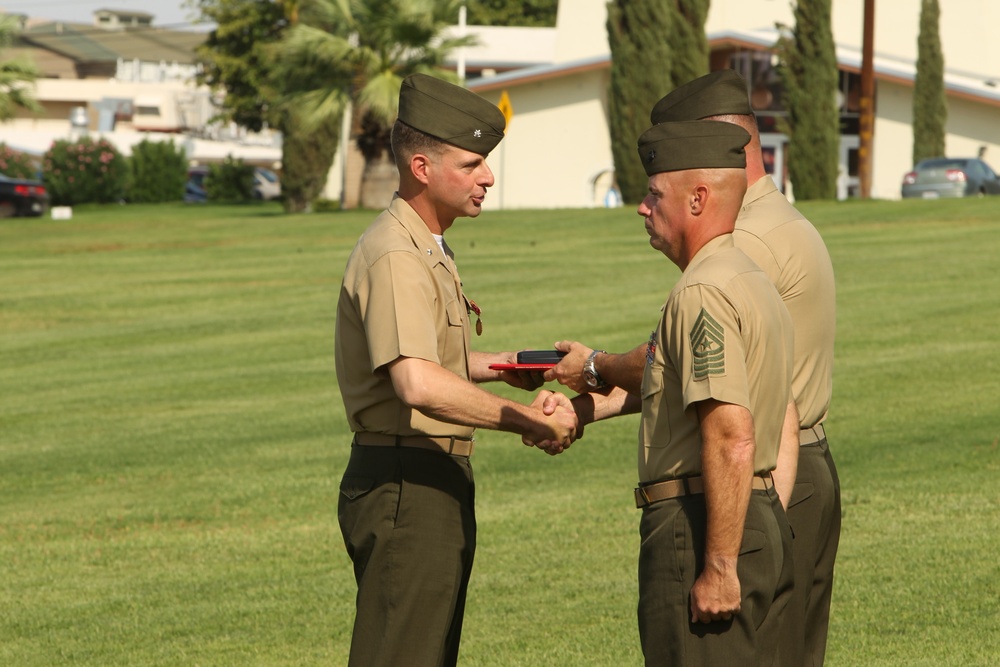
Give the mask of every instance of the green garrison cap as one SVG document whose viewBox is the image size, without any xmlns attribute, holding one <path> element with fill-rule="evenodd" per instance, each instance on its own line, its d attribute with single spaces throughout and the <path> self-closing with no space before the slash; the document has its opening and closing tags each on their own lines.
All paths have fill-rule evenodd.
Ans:
<svg viewBox="0 0 1000 667">
<path fill-rule="evenodd" d="M 655 104 L 650 117 L 653 124 L 668 122 L 696 120 L 711 116 L 730 114 L 748 115 L 753 113 L 749 100 L 747 85 L 744 79 L 731 69 L 725 69 L 712 72 L 689 82 L 673 90 Z"/>
<path fill-rule="evenodd" d="M 496 106 L 469 90 L 428 75 L 414 74 L 404 79 L 400 90 L 398 120 L 420 131 L 466 150 L 486 156 L 503 138 L 506 121 L 502 113 Z"/>
<path fill-rule="evenodd" d="M 638 141 L 638 153 L 648 176 L 662 172 L 709 168 L 745 168 L 746 161 L 744 147 L 750 140 L 750 134 L 737 125 L 718 121 L 696 120 L 662 123 L 652 126 L 641 135 Z"/>
</svg>

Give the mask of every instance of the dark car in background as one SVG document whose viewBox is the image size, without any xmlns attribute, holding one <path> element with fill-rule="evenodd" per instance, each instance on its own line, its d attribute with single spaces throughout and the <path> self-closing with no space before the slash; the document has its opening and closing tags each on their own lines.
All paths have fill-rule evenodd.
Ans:
<svg viewBox="0 0 1000 667">
<path fill-rule="evenodd" d="M 48 208 L 49 202 L 49 195 L 45 186 L 41 181 L 26 179 L 11 178 L 0 173 L 0 217 L 23 216 L 42 216 Z"/>
<path fill-rule="evenodd" d="M 188 178 L 185 185 L 184 202 L 191 203 L 202 203 L 207 202 L 208 198 L 207 192 L 205 186 L 205 179 L 208 173 L 208 167 L 193 167 L 188 170 Z"/>
<path fill-rule="evenodd" d="M 903 198 L 923 198 L 928 199 L 991 195 L 1000 194 L 1000 179 L 990 166 L 982 160 L 975 158 L 948 158 L 940 157 L 923 160 L 917 163 L 913 169 L 904 176 L 901 192 Z"/>
</svg>

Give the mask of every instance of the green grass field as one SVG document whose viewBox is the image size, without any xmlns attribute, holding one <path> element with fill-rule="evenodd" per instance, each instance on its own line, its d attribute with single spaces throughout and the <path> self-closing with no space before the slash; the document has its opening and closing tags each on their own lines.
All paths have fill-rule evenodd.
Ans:
<svg viewBox="0 0 1000 667">
<path fill-rule="evenodd" d="M 0 234 L 0 666 L 274 666 L 347 664 L 355 587 L 336 521 L 337 488 L 350 443 L 334 371 L 333 336 L 340 272 L 371 211 L 285 217 L 277 206 L 224 207 L 169 205 L 77 209 L 73 220 L 1 220 Z M 1000 210 L 999 199 L 944 202 L 858 202 L 802 205 L 827 240 L 838 277 L 838 323 L 834 405 L 827 425 L 843 485 L 844 522 L 827 665 L 834 666 L 990 666 L 1000 664 Z M 591 426 L 569 452 L 555 459 L 525 447 L 511 434 L 480 432 L 475 456 L 479 541 L 463 641 L 462 664 L 473 666 L 613 666 L 641 664 L 635 618 L 638 513 L 632 504 L 637 419 L 630 417 Z M 623 210 L 487 212 L 448 231 L 468 294 L 484 308 L 485 333 L 473 345 L 482 351 L 546 346 L 565 336 L 619 352 L 646 340 L 678 270 L 649 246 L 639 216 Z M 495 385 L 500 393 L 527 400 L 529 395 Z"/>
</svg>

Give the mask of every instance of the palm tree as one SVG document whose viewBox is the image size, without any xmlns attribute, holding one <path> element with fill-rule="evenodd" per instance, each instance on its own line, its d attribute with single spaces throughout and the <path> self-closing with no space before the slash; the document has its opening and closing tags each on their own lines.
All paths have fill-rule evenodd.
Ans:
<svg viewBox="0 0 1000 667">
<path fill-rule="evenodd" d="M 398 96 L 402 80 L 411 73 L 424 73 L 455 81 L 455 74 L 443 68 L 444 59 L 455 48 L 473 43 L 472 38 L 445 38 L 441 32 L 456 21 L 462 0 L 299 0 L 298 25 L 290 29 L 276 59 L 290 101 L 307 127 L 338 123 L 349 108 L 352 114 L 352 135 L 365 159 L 361 191 L 361 206 L 379 208 L 386 203 L 387 193 L 366 186 L 379 173 L 393 175 L 387 179 L 390 188 L 395 181 L 394 168 L 389 157 L 389 133 L 398 111 Z"/>
<path fill-rule="evenodd" d="M 0 59 L 0 122 L 5 122 L 13 118 L 18 107 L 25 108 L 39 113 L 42 109 L 35 99 L 32 91 L 33 85 L 38 76 L 37 67 L 28 58 L 21 57 L 8 60 Z M 10 47 L 20 30 L 20 25 L 18 17 L 8 15 L 0 17 L 0 49 Z"/>
</svg>

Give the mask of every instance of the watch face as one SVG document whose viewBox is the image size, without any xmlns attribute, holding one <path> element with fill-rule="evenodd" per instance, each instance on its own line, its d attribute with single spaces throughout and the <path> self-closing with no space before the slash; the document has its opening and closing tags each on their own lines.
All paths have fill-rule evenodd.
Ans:
<svg viewBox="0 0 1000 667">
<path fill-rule="evenodd" d="M 586 371 L 585 370 L 584 375 L 585 382 L 592 387 L 597 387 L 598 382 L 596 378 L 592 372 Z"/>
</svg>

